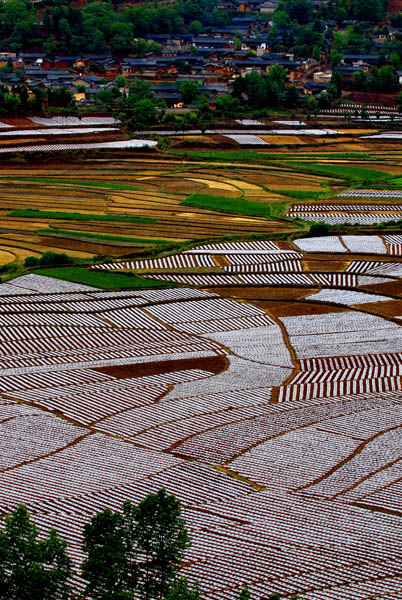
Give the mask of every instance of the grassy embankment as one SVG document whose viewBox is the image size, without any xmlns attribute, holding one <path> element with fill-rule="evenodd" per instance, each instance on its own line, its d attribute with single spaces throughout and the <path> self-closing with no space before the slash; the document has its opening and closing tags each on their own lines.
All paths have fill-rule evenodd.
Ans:
<svg viewBox="0 0 402 600">
<path fill-rule="evenodd" d="M 171 246 L 171 242 L 168 240 L 128 237 L 117 235 L 92 233 L 84 231 L 69 230 L 48 228 L 48 229 L 37 230 L 37 233 L 41 235 L 53 234 L 63 236 L 71 236 L 79 238 L 87 238 L 102 241 L 130 242 L 134 244 L 140 244 L 167 245 Z"/>
<path fill-rule="evenodd" d="M 69 267 L 60 267 L 35 269 L 34 273 L 40 275 L 52 277 L 75 283 L 83 284 L 107 290 L 115 290 L 127 288 L 146 288 L 175 287 L 175 285 L 166 282 L 143 278 L 136 275 L 124 273 L 116 273 L 87 270 L 85 267 L 75 266 Z"/>
<path fill-rule="evenodd" d="M 182 205 L 195 207 L 218 212 L 226 212 L 236 214 L 273 219 L 283 218 L 286 208 L 286 202 L 273 202 L 269 203 L 249 201 L 243 198 L 230 198 L 222 196 L 217 196 L 195 193 L 180 201 Z"/>
<path fill-rule="evenodd" d="M 63 219 L 62 220 L 92 221 L 115 222 L 142 223 L 157 223 L 157 219 L 154 218 L 131 216 L 88 213 L 67 212 L 61 211 L 50 211 L 30 209 L 14 209 L 7 216 L 13 217 L 28 218 Z"/>
<path fill-rule="evenodd" d="M 2 181 L 8 180 L 16 182 L 20 181 L 34 183 L 57 184 L 63 184 L 81 186 L 86 186 L 121 190 L 136 191 L 141 191 L 141 188 L 131 185 L 121 183 L 103 182 L 88 180 L 76 180 L 53 178 L 32 177 L 16 176 L 17 177 L 9 176 L 6 177 L 0 177 L 1 182 Z"/>
<path fill-rule="evenodd" d="M 383 171 L 352 166 L 336 165 L 308 164 L 295 162 L 287 165 L 299 171 L 319 175 L 327 175 L 333 177 L 339 178 L 352 183 L 356 183 L 363 182 L 367 183 L 380 181 L 393 178 L 391 174 Z"/>
<path fill-rule="evenodd" d="M 280 152 L 272 153 L 260 151 L 202 151 L 190 150 L 186 151 L 180 150 L 170 150 L 169 154 L 180 156 L 184 158 L 202 159 L 206 161 L 244 162 L 251 163 L 255 162 L 276 161 L 286 160 L 295 158 L 295 152 Z M 297 151 L 297 159 L 359 160 L 373 160 L 370 154 L 362 152 L 347 153 L 303 152 Z"/>
</svg>

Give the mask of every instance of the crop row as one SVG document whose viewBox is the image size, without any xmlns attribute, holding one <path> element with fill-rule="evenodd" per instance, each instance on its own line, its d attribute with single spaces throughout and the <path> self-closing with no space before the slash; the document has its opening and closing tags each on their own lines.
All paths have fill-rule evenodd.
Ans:
<svg viewBox="0 0 402 600">
<path fill-rule="evenodd" d="M 402 212 L 402 205 L 398 205 L 390 204 L 386 205 L 368 204 L 305 204 L 307 205 L 298 204 L 292 206 L 289 210 L 288 215 L 292 216 L 296 214 L 303 213 L 311 214 L 317 212 L 319 213 L 324 212 L 391 212 Z M 398 196 L 402 197 L 402 192 L 400 192 Z M 345 193 L 339 195 L 350 195 L 345 192 Z M 352 195 L 360 195 L 358 194 L 349 194 Z"/>
<path fill-rule="evenodd" d="M 394 198 L 402 198 L 402 190 L 376 190 L 356 189 L 352 189 L 340 193 L 337 197 L 353 197 L 366 198 L 364 197 L 373 198 Z M 377 205 L 371 205 L 371 210 L 377 210 Z M 353 208 L 354 204 L 350 206 Z"/>
<path fill-rule="evenodd" d="M 0 153 L 38 152 L 44 152 L 63 151 L 85 149 L 118 149 L 150 147 L 156 146 L 157 142 L 146 140 L 133 140 L 90 143 L 53 144 L 46 144 L 5 148 L 0 148 Z"/>
<path fill-rule="evenodd" d="M 93 117 L 95 116 L 77 118 L 79 117 L 59 117 L 55 116 L 50 118 L 40 117 L 30 117 L 30 120 L 35 123 L 41 125 L 48 127 L 60 126 L 103 125 L 114 125 L 120 122 L 112 117 Z"/>
<path fill-rule="evenodd" d="M 387 247 L 380 236 L 372 235 L 368 236 L 362 235 L 358 236 L 352 235 L 347 235 L 343 236 L 332 236 L 307 238 L 295 240 L 296 246 L 302 250 L 308 252 L 344 253 L 348 252 L 366 254 L 387 254 Z M 387 244 L 391 243 L 387 239 Z"/>
</svg>

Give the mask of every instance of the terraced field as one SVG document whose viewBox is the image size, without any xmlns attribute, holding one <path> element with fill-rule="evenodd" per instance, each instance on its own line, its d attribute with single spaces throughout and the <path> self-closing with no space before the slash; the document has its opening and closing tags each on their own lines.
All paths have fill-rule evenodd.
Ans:
<svg viewBox="0 0 402 600">
<path fill-rule="evenodd" d="M 18 502 L 24 502 L 43 531 L 55 526 L 68 539 L 71 556 L 79 562 L 81 528 L 93 512 L 107 506 L 118 508 L 126 497 L 136 500 L 162 486 L 180 496 L 193 541 L 182 572 L 191 579 L 199 579 L 204 598 L 230 598 L 245 582 L 256 599 L 275 591 L 287 598 L 298 592 L 307 600 L 397 598 L 402 592 L 399 560 L 401 504 L 399 500 L 402 350 L 402 253 L 390 251 L 396 244 L 395 236 L 345 236 L 338 238 L 304 238 L 291 243 L 269 241 L 211 242 L 165 258 L 107 263 L 92 268 L 101 271 L 136 271 L 152 279 L 185 282 L 193 287 L 159 290 L 106 291 L 36 275 L 25 275 L 0 286 L 0 407 L 2 412 L 0 510 L 5 515 Z"/>
<path fill-rule="evenodd" d="M 395 224 L 371 231 L 377 220 L 400 220 L 400 152 L 373 150 L 365 141 L 365 155 L 344 156 L 333 152 L 297 153 L 261 151 L 210 153 L 208 160 L 197 147 L 185 156 L 170 152 L 155 159 L 138 156 L 46 167 L 6 166 L 0 171 L 1 262 L 22 261 L 26 256 L 61 247 L 82 260 L 101 253 L 115 256 L 113 261 L 97 259 L 87 271 L 82 265 L 77 284 L 75 267 L 30 272 L 0 284 L 0 517 L 23 501 L 43 532 L 54 526 L 67 540 L 75 566 L 81 561 L 80 532 L 93 513 L 107 506 L 117 510 L 126 498 L 136 501 L 163 486 L 180 498 L 193 542 L 187 552 L 182 574 L 200 581 L 203 599 L 232 600 L 245 583 L 256 600 L 277 591 L 284 599 L 298 593 L 306 600 L 397 600 L 402 594 L 400 549 L 402 392 L 402 233 Z M 358 226 L 326 236 L 306 236 L 308 221 L 327 222 L 336 214 L 338 225 L 356 214 Z M 167 251 L 162 242 L 181 243 L 181 251 Z M 123 290 L 140 275 L 142 288 Z"/>
<path fill-rule="evenodd" d="M 67 249 L 72 256 L 84 258 L 99 254 L 120 256 L 169 241 L 184 243 L 194 240 L 211 239 L 237 235 L 288 234 L 304 228 L 294 220 L 327 222 L 332 224 L 348 222 L 362 225 L 401 219 L 402 213 L 396 174 L 400 168 L 400 153 L 372 153 L 368 162 L 364 153 L 353 153 L 345 166 L 342 154 L 330 152 L 304 152 L 297 155 L 297 164 L 291 159 L 292 153 L 248 152 L 250 165 L 243 162 L 244 152 L 228 152 L 208 153 L 195 151 L 188 154 L 188 160 L 178 159 L 174 153 L 159 157 L 112 160 L 88 160 L 82 165 L 68 165 L 64 168 L 3 167 L 0 176 L 0 202 L 2 262 L 21 261 L 28 255 L 37 255 L 46 250 Z M 371 192 L 358 187 L 370 180 L 375 187 Z M 216 164 L 205 163 L 209 155 Z M 375 190 L 381 184 L 383 189 Z"/>
<path fill-rule="evenodd" d="M 19 170 L 2 174 L 0 201 L 1 226 L 3 249 L 7 246 L 36 251 L 30 254 L 57 247 L 69 248 L 77 256 L 105 253 L 120 255 L 128 252 L 127 246 L 141 248 L 156 240 L 188 241 L 192 239 L 230 235 L 264 234 L 268 231 L 286 232 L 295 229 L 291 223 L 257 216 L 221 214 L 218 219 L 213 218 L 210 210 L 182 205 L 183 201 L 194 192 L 206 192 L 217 197 L 226 196 L 234 200 L 273 205 L 286 199 L 275 192 L 264 191 L 263 186 L 235 178 L 234 173 L 225 170 L 217 172 L 194 168 L 179 169 L 170 167 L 156 174 L 150 174 L 140 165 L 128 174 L 126 166 L 113 165 L 108 168 L 92 166 L 87 169 L 75 169 L 68 172 L 47 170 L 40 174 Z M 97 238 L 85 238 L 85 234 L 97 234 Z M 79 214 L 86 215 L 86 220 L 78 219 Z M 127 216 L 140 222 L 128 222 Z M 114 236 L 109 241 L 106 236 Z"/>
</svg>

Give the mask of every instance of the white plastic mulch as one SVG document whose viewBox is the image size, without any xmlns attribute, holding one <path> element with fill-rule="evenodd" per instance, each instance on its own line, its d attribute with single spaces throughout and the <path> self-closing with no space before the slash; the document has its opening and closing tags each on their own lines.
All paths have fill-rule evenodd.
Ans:
<svg viewBox="0 0 402 600">
<path fill-rule="evenodd" d="M 268 133 L 279 135 L 318 135 L 316 136 L 325 135 L 345 135 L 341 131 L 330 129 L 303 129 L 297 130 L 287 129 L 289 130 L 283 129 L 285 130 L 274 130 Z"/>
<path fill-rule="evenodd" d="M 259 121 L 250 119 L 239 119 L 235 122 L 241 125 L 248 126 L 258 126 L 263 125 L 263 123 Z"/>
<path fill-rule="evenodd" d="M 402 197 L 402 190 L 367 190 L 356 189 L 352 190 L 348 190 L 338 194 L 338 197 L 353 197 L 366 198 L 364 197 L 373 198 L 391 198 L 393 197 L 398 198 Z M 376 210 L 376 206 L 372 204 L 372 209 Z"/>
<path fill-rule="evenodd" d="M 86 134 L 104 132 L 117 131 L 117 128 L 113 127 L 107 127 L 102 128 L 96 127 L 80 127 L 82 128 L 68 129 L 55 128 L 51 129 L 21 129 L 9 131 L 4 131 L 0 132 L 0 136 L 22 136 L 29 137 L 34 136 L 65 135 Z"/>
<path fill-rule="evenodd" d="M 225 137 L 229 138 L 241 145 L 268 145 L 268 143 L 266 142 L 261 138 L 257 136 L 249 134 L 245 135 L 241 134 L 232 134 L 230 135 L 225 135 Z"/>
<path fill-rule="evenodd" d="M 274 123 L 287 126 L 304 126 L 307 124 L 302 121 L 296 120 L 276 120 L 278 121 L 273 121 Z"/>
<path fill-rule="evenodd" d="M 337 236 L 328 236 L 324 237 L 316 237 L 300 239 L 294 241 L 294 244 L 299 248 L 304 251 L 313 252 L 327 252 L 346 253 L 347 251 L 345 247 L 342 244 Z"/>
<path fill-rule="evenodd" d="M 344 252 L 371 254 L 387 254 L 387 248 L 381 237 L 377 235 L 362 235 L 358 236 L 352 235 L 345 235 L 340 238 L 337 236 L 328 236 L 307 238 L 295 240 L 294 244 L 303 251 L 316 252 L 323 252 L 346 253 Z"/>
<path fill-rule="evenodd" d="M 149 140 L 138 140 L 133 139 L 129 140 L 123 140 L 111 142 L 88 143 L 68 144 L 47 144 L 28 146 L 21 146 L 10 148 L 0 148 L 0 153 L 34 152 L 49 151 L 57 151 L 81 149 L 121 149 L 132 148 L 153 147 L 157 146 L 157 142 Z"/>
<path fill-rule="evenodd" d="M 40 275 L 32 274 L 24 275 L 12 280 L 12 285 L 27 290 L 41 292 L 77 291 L 87 291 L 96 290 L 97 288 L 85 285 L 74 283 Z"/>
<path fill-rule="evenodd" d="M 383 133 L 374 135 L 366 136 L 361 136 L 360 139 L 402 139 L 402 132 L 397 132 L 393 133 Z"/>
<path fill-rule="evenodd" d="M 48 127 L 60 126 L 103 125 L 114 125 L 121 122 L 111 117 L 83 117 L 80 119 L 77 117 L 59 117 L 55 116 L 50 118 L 38 117 L 32 117 L 28 119 L 34 123 Z"/>
<path fill-rule="evenodd" d="M 342 236 L 342 240 L 345 245 L 351 252 L 360 253 L 365 253 L 386 254 L 387 252 L 386 246 L 380 236 L 373 235 L 369 236 L 362 235 L 362 236 L 346 235 Z"/>
<path fill-rule="evenodd" d="M 17 295 L 31 295 L 36 293 L 35 291 L 26 289 L 24 290 L 19 287 L 12 285 L 8 283 L 2 283 L 4 284 L 0 284 L 0 296 Z"/>
<path fill-rule="evenodd" d="M 388 301 L 392 299 L 390 297 L 348 290 L 340 290 L 325 288 L 307 297 L 309 300 L 313 300 L 327 302 L 333 302 L 338 304 L 353 305 L 375 302 Z"/>
<path fill-rule="evenodd" d="M 277 129 L 273 130 L 267 129 L 242 130 L 238 129 L 208 129 L 203 132 L 199 129 L 188 130 L 180 131 L 180 136 L 193 135 L 200 135 L 203 133 L 207 135 L 221 135 L 225 136 L 240 135 L 303 135 L 315 135 L 319 136 L 326 135 L 344 135 L 344 132 L 337 130 L 327 128 L 319 129 L 305 129 Z M 172 130 L 154 130 L 152 134 L 163 136 L 177 136 L 179 132 Z M 143 133 L 139 132 L 138 135 L 145 135 L 148 133 L 144 131 Z"/>
</svg>

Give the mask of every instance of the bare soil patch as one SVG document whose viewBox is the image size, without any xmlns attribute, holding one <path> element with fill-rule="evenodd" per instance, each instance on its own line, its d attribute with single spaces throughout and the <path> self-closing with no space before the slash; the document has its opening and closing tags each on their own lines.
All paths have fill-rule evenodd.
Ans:
<svg viewBox="0 0 402 600">
<path fill-rule="evenodd" d="M 325 271 L 338 272 L 344 272 L 349 265 L 351 261 L 349 260 L 318 260 L 302 259 L 303 270 L 309 272 L 321 272 Z"/>
<path fill-rule="evenodd" d="M 302 287 L 304 288 L 258 286 L 238 287 L 229 286 L 224 288 L 214 287 L 208 290 L 217 293 L 225 297 L 230 297 L 247 300 L 270 301 L 271 299 L 280 300 L 297 300 L 304 299 L 305 297 L 318 291 L 319 287 Z"/>
<path fill-rule="evenodd" d="M 274 145 L 278 146 L 283 145 L 305 145 L 306 141 L 297 136 L 287 135 L 261 135 L 257 137 L 259 137 L 268 143 Z"/>
<path fill-rule="evenodd" d="M 378 302 L 368 303 L 364 305 L 364 308 L 381 316 L 387 317 L 402 316 L 402 299 L 400 300 L 394 300 Z"/>
<path fill-rule="evenodd" d="M 363 286 L 358 289 L 361 290 L 374 291 L 380 293 L 387 294 L 395 296 L 402 296 L 402 281 L 395 281 L 378 284 L 368 285 Z"/>
<path fill-rule="evenodd" d="M 162 361 L 158 361 L 147 363 L 110 366 L 95 368 L 94 370 L 116 377 L 120 379 L 141 377 L 181 371 L 195 369 L 209 371 L 216 375 L 226 370 L 228 366 L 228 361 L 225 355 L 215 355 L 217 356 L 184 359 L 180 360 Z"/>
<path fill-rule="evenodd" d="M 16 259 L 16 255 L 14 253 L 7 250 L 2 250 L 0 246 L 0 265 L 3 265 L 12 262 Z"/>
<path fill-rule="evenodd" d="M 315 314 L 324 314 L 344 312 L 348 311 L 350 309 L 326 305 L 320 303 L 294 302 L 290 303 L 280 302 L 262 303 L 257 305 L 269 311 L 273 315 L 277 317 L 282 317 Z"/>
</svg>

